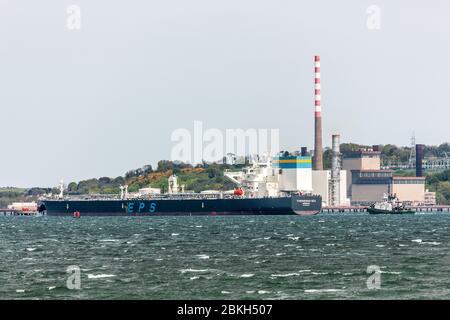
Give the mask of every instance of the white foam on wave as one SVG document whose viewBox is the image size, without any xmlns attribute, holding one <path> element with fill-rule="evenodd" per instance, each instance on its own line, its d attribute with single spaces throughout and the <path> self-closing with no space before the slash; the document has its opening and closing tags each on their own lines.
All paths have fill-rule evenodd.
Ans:
<svg viewBox="0 0 450 320">
<path fill-rule="evenodd" d="M 114 277 L 117 275 L 109 274 L 98 274 L 96 275 L 92 274 L 88 274 L 88 279 L 96 279 L 107 278 Z"/>
<path fill-rule="evenodd" d="M 120 240 L 114 239 L 102 239 L 98 241 L 102 242 L 117 242 Z"/>
<path fill-rule="evenodd" d="M 254 274 L 243 274 L 239 276 L 242 278 L 249 278 L 254 276 Z"/>
<path fill-rule="evenodd" d="M 200 254 L 195 256 L 199 259 L 208 259 L 211 257 L 209 256 L 204 254 Z"/>
<path fill-rule="evenodd" d="M 262 290 L 258 290 L 258 292 L 256 293 L 261 294 L 266 294 L 270 293 L 270 291 Z"/>
<path fill-rule="evenodd" d="M 221 294 L 231 294 L 231 292 L 223 290 L 222 292 L 221 290 Z"/>
<path fill-rule="evenodd" d="M 290 240 L 297 241 L 298 241 L 300 237 L 298 236 L 293 237 L 295 236 L 291 236 L 287 238 Z"/>
<path fill-rule="evenodd" d="M 283 277 L 298 276 L 301 274 L 297 273 L 288 273 L 286 274 L 271 274 L 272 277 Z"/>
<path fill-rule="evenodd" d="M 26 248 L 27 251 L 31 252 L 36 250 L 36 248 Z"/>
<path fill-rule="evenodd" d="M 171 236 L 178 236 L 180 234 L 178 233 L 172 233 Z"/>
<path fill-rule="evenodd" d="M 415 239 L 410 241 L 422 244 L 439 245 L 441 244 L 440 242 L 432 241 L 430 242 L 424 241 L 421 239 Z"/>
<path fill-rule="evenodd" d="M 23 289 L 18 289 L 17 288 L 16 293 L 23 293 L 26 291 Z"/>
<path fill-rule="evenodd" d="M 342 289 L 307 289 L 303 291 L 306 293 L 326 293 L 341 292 L 346 291 Z"/>
<path fill-rule="evenodd" d="M 438 242 L 432 241 L 434 242 L 421 242 L 424 244 L 439 245 L 442 243 Z"/>
<path fill-rule="evenodd" d="M 209 269 L 194 269 L 190 268 L 188 269 L 181 269 L 180 271 L 181 273 L 194 272 L 208 272 L 211 270 Z"/>
<path fill-rule="evenodd" d="M 401 272 L 390 271 L 386 271 L 380 270 L 380 273 L 388 274 L 392 274 L 397 275 L 401 274 Z"/>
<path fill-rule="evenodd" d="M 56 288 L 56 286 L 52 286 L 48 287 L 48 290 L 52 290 Z"/>
</svg>

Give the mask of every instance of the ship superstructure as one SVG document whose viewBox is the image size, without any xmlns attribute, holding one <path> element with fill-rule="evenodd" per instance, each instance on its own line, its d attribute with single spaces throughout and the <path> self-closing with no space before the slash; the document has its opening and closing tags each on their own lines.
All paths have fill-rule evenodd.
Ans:
<svg viewBox="0 0 450 320">
<path fill-rule="evenodd" d="M 259 161 L 252 161 L 250 166 L 241 171 L 227 171 L 223 174 L 233 182 L 242 187 L 253 197 L 275 197 L 287 195 L 293 193 L 312 194 L 312 157 L 305 155 L 294 155 L 284 152 L 280 155 L 272 158 L 264 157 Z"/>
</svg>

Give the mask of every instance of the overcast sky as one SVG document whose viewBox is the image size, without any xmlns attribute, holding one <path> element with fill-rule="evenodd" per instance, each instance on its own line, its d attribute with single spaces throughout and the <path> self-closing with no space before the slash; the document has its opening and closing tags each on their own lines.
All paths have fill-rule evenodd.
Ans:
<svg viewBox="0 0 450 320">
<path fill-rule="evenodd" d="M 450 1 L 408 1 L 190 0 L 143 0 L 113 1 L 109 0 L 35 1 L 0 0 L 0 113 L 1 119 L 0 186 L 55 186 L 61 178 L 68 182 L 92 177 L 121 175 L 128 170 L 169 158 L 173 144 L 170 140 L 171 133 L 178 128 L 193 129 L 194 120 L 203 121 L 204 128 L 280 128 L 280 148 L 294 150 L 303 145 L 313 147 L 313 56 L 320 53 L 322 60 L 322 98 L 324 145 L 331 145 L 330 133 L 341 132 L 343 142 L 408 145 L 413 130 L 419 143 L 436 144 L 450 140 L 450 105 L 448 99 L 450 88 Z M 81 9 L 81 30 L 69 30 L 67 8 L 73 3 Z M 367 10 L 373 4 L 380 9 L 379 29 L 374 29 Z"/>
</svg>

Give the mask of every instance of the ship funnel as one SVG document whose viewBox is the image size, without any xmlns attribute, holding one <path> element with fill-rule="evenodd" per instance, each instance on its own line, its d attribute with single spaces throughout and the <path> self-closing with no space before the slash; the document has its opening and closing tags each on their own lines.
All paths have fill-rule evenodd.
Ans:
<svg viewBox="0 0 450 320">
<path fill-rule="evenodd" d="M 307 147 L 301 147 L 301 156 L 304 157 L 308 155 Z"/>
</svg>

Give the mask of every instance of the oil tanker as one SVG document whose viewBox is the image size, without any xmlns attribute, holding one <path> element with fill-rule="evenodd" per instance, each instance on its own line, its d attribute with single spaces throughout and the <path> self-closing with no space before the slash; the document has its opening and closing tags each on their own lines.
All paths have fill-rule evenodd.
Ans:
<svg viewBox="0 0 450 320">
<path fill-rule="evenodd" d="M 38 211 L 49 216 L 163 216 L 186 215 L 313 215 L 321 212 L 322 202 L 321 196 L 312 194 L 311 157 L 286 154 L 260 162 L 255 160 L 249 167 L 237 172 L 227 171 L 223 175 L 237 185 L 236 189 L 227 192 L 213 191 L 201 193 L 185 192 L 183 186 L 179 187 L 176 175 L 172 175 L 169 180 L 167 193 L 162 194 L 156 189 L 148 188 L 134 194 L 128 194 L 127 186 L 121 187 L 121 194 L 115 198 L 111 196 L 64 196 L 64 188 L 60 185 L 60 194 L 56 196 L 47 196 L 39 200 Z M 153 190 L 149 194 L 145 190 Z"/>
<path fill-rule="evenodd" d="M 171 197 L 150 199 L 131 199 L 127 200 L 113 199 L 107 199 L 103 200 L 95 199 L 80 199 L 42 200 L 38 210 L 50 216 L 73 216 L 78 214 L 80 216 L 147 216 L 192 215 L 287 215 L 291 214 L 306 215 L 310 215 L 318 213 L 321 209 L 321 200 L 320 196 L 308 195 L 293 195 L 289 196 L 272 198 L 268 197 L 262 198 L 228 197 L 230 198 L 201 198 Z"/>
</svg>

